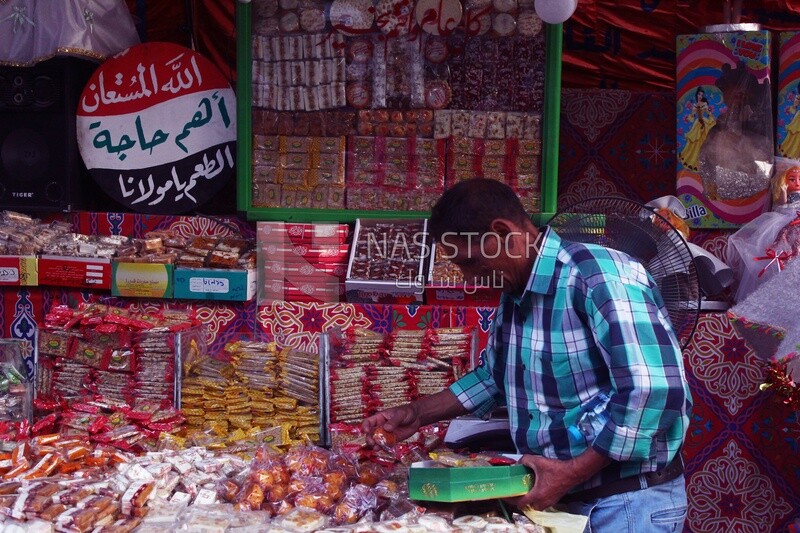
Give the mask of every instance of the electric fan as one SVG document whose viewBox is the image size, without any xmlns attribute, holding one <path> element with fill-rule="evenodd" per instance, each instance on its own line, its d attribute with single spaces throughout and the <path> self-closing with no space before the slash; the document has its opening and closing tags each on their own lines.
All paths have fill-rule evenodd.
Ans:
<svg viewBox="0 0 800 533">
<path fill-rule="evenodd" d="M 641 263 L 653 278 L 661 293 L 673 327 L 682 348 L 687 347 L 698 321 L 701 302 L 701 293 L 697 269 L 688 245 L 678 230 L 664 217 L 651 208 L 635 201 L 616 197 L 597 197 L 576 203 L 557 213 L 548 223 L 563 240 L 597 244 L 626 253 Z"/>
</svg>

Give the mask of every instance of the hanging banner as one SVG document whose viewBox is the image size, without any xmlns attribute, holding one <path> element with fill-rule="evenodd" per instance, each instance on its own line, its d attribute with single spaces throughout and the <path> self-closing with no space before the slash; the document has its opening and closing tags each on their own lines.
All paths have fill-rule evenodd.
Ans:
<svg viewBox="0 0 800 533">
<path fill-rule="evenodd" d="M 87 168 L 94 179 L 110 197 L 134 211 L 157 214 L 178 214 L 193 211 L 211 199 L 234 174 L 236 127 L 235 95 L 228 81 L 210 61 L 190 49 L 171 43 L 148 43 L 132 47 L 103 63 L 96 71 L 84 89 L 77 109 L 77 132 L 80 151 Z"/>
</svg>

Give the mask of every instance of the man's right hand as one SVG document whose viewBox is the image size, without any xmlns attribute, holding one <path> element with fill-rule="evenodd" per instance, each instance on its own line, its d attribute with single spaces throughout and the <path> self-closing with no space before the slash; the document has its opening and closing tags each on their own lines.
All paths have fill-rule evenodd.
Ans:
<svg viewBox="0 0 800 533">
<path fill-rule="evenodd" d="M 448 388 L 437 393 L 419 398 L 413 402 L 381 411 L 365 419 L 362 423 L 362 432 L 366 435 L 368 444 L 374 446 L 375 442 L 372 436 L 377 428 L 381 427 L 386 431 L 393 434 L 398 442 L 406 439 L 418 431 L 421 426 L 462 415 L 468 413 L 455 396 Z"/>
<path fill-rule="evenodd" d="M 418 412 L 416 408 L 413 404 L 406 404 L 400 406 L 387 409 L 379 412 L 365 419 L 362 423 L 361 428 L 366 437 L 367 443 L 374 447 L 376 444 L 372 437 L 373 433 L 379 428 L 383 428 L 387 432 L 394 434 L 398 442 L 406 439 L 418 431 L 422 423 Z"/>
</svg>

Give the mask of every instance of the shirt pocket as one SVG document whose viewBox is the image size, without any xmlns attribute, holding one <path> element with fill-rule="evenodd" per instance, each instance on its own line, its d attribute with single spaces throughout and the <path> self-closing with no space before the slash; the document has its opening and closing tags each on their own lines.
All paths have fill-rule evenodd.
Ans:
<svg viewBox="0 0 800 533">
<path fill-rule="evenodd" d="M 540 375 L 545 384 L 548 379 L 552 379 L 558 382 L 569 379 L 571 381 L 573 374 L 573 364 L 577 359 L 578 355 L 565 351 L 560 351 L 541 350 L 538 355 L 538 361 L 536 361 L 536 373 Z"/>
<path fill-rule="evenodd" d="M 578 399 L 575 393 L 573 382 L 573 369 L 572 364 L 576 355 L 561 351 L 542 350 L 536 354 L 535 369 L 531 377 L 536 383 L 532 388 L 535 392 L 534 400 L 541 408 L 554 414 L 563 412 L 573 408 L 577 405 Z"/>
</svg>

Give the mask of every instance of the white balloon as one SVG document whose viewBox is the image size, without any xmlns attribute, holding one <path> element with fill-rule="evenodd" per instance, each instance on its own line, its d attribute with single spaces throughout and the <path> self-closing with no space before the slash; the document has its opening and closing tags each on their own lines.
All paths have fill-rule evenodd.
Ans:
<svg viewBox="0 0 800 533">
<path fill-rule="evenodd" d="M 536 12 L 543 21 L 550 24 L 559 24 L 564 22 L 570 18 L 577 8 L 578 0 L 535 0 L 534 8 Z"/>
</svg>

